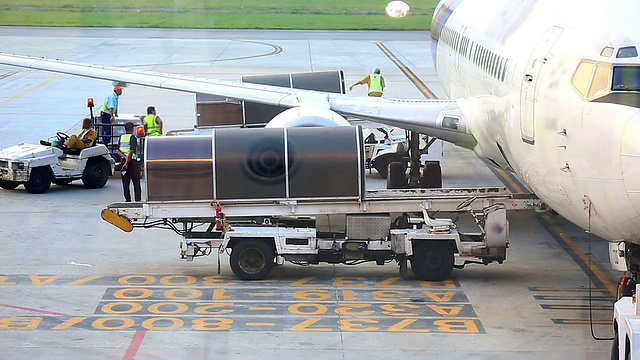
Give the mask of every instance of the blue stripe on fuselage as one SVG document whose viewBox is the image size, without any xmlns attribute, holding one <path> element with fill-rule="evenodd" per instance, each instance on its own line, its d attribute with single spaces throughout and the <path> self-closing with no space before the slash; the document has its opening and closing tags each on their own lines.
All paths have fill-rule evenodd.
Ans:
<svg viewBox="0 0 640 360">
<path fill-rule="evenodd" d="M 437 47 L 439 39 L 435 37 L 434 33 L 436 29 L 444 27 L 447 21 L 457 6 L 461 4 L 463 0 L 446 0 L 439 9 L 437 13 L 433 17 L 430 30 L 431 40 L 431 48 L 434 65 L 437 70 L 436 58 L 437 60 Z"/>
</svg>

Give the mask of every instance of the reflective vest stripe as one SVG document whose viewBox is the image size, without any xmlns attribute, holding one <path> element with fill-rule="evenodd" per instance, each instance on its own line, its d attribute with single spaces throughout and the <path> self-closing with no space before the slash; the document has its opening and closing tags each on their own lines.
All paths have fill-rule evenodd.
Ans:
<svg viewBox="0 0 640 360">
<path fill-rule="evenodd" d="M 370 75 L 369 87 L 368 92 L 369 93 L 375 92 L 382 93 L 383 90 L 381 82 L 381 75 L 379 74 L 375 74 L 375 73 Z"/>
</svg>

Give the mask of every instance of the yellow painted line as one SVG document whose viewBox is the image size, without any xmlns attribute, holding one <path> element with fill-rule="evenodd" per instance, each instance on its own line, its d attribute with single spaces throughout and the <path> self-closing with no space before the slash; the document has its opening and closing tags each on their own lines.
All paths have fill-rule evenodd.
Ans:
<svg viewBox="0 0 640 360">
<path fill-rule="evenodd" d="M 510 184 L 517 193 L 525 193 L 524 189 L 517 184 L 504 170 L 499 168 L 495 168 L 496 170 L 500 175 L 503 179 L 505 181 Z"/>
<path fill-rule="evenodd" d="M 266 297 L 270 296 L 274 296 L 277 294 L 273 293 L 249 293 L 250 296 L 262 297 L 262 296 Z"/>
<path fill-rule="evenodd" d="M 573 240 L 561 231 L 561 229 L 550 221 L 548 216 L 543 216 L 543 218 L 550 226 L 560 237 L 567 246 L 574 252 L 602 283 L 611 294 L 614 295 L 617 293 L 617 285 L 612 282 L 608 277 L 598 266 L 598 265 L 589 260 L 587 256 L 577 245 Z"/>
<path fill-rule="evenodd" d="M 267 323 L 253 322 L 249 322 L 245 324 L 248 326 L 276 326 L 276 323 Z"/>
<path fill-rule="evenodd" d="M 33 87 L 24 91 L 21 93 L 6 100 L 2 102 L 0 102 L 0 106 L 2 106 L 10 102 L 27 94 L 41 87 L 58 79 L 63 75 L 57 75 L 52 78 Z"/>
<path fill-rule="evenodd" d="M 274 311 L 278 309 L 275 307 L 249 307 L 248 309 L 252 311 Z"/>
<path fill-rule="evenodd" d="M 214 160 L 211 158 L 194 158 L 190 159 L 182 158 L 184 159 L 177 158 L 179 159 L 147 159 L 147 163 L 157 162 L 158 163 L 164 163 L 183 162 L 211 162 Z"/>
<path fill-rule="evenodd" d="M 424 96 L 430 99 L 436 99 L 435 94 L 427 88 L 421 80 L 407 67 L 390 51 L 380 42 L 376 43 L 376 44 L 383 53 L 404 73 L 406 77 L 410 79 L 413 84 L 421 91 Z"/>
</svg>

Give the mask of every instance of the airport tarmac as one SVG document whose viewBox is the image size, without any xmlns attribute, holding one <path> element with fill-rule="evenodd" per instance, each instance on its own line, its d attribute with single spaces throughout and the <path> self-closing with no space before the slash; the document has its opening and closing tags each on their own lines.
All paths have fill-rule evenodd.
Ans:
<svg viewBox="0 0 640 360">
<path fill-rule="evenodd" d="M 0 256 L 0 359 L 171 359 L 194 358 L 233 359 L 460 359 L 601 359 L 609 356 L 611 342 L 594 340 L 591 334 L 603 338 L 612 336 L 611 321 L 616 278 L 620 275 L 609 270 L 606 245 L 552 213 L 510 212 L 510 246 L 505 264 L 473 265 L 455 271 L 449 281 L 429 282 L 399 279 L 397 265 L 323 265 L 304 267 L 288 264 L 275 269 L 268 281 L 246 282 L 236 280 L 228 265 L 228 255 L 199 258 L 190 264 L 179 259 L 179 236 L 167 230 L 147 229 L 125 233 L 100 219 L 100 212 L 107 204 L 123 200 L 120 179 L 114 176 L 103 189 L 86 190 L 79 181 L 67 186 L 54 186 L 44 195 L 32 195 L 22 189 L 0 191 L 0 237 L 4 242 Z M 236 80 L 245 75 L 344 69 L 348 86 L 379 66 L 387 82 L 386 97 L 423 98 L 423 92 L 410 80 L 398 62 L 410 69 L 417 79 L 439 98 L 444 96 L 431 63 L 428 32 L 154 30 L 150 29 L 85 29 L 0 27 L 1 52 L 42 56 L 80 62 Z M 48 138 L 58 131 L 78 133 L 82 118 L 88 114 L 85 99 L 92 96 L 99 105 L 111 90 L 110 82 L 0 66 L 0 148 Z M 143 114 L 148 105 L 155 105 L 167 129 L 192 127 L 196 116 L 194 95 L 130 85 L 121 96 L 120 113 Z M 506 186 L 518 190 L 520 185 L 502 172 L 491 170 L 468 151 L 445 145 L 442 162 L 444 187 Z M 365 96 L 365 87 L 355 87 L 353 96 Z M 368 183 L 382 184 L 374 170 Z M 381 46 L 394 55 L 396 62 L 381 50 Z"/>
</svg>

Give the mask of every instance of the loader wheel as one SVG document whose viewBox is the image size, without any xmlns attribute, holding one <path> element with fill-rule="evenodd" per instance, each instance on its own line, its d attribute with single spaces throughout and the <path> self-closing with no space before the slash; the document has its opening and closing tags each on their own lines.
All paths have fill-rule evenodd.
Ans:
<svg viewBox="0 0 640 360">
<path fill-rule="evenodd" d="M 232 250 L 230 258 L 230 265 L 232 270 L 237 277 L 243 280 L 258 280 L 265 279 L 273 267 L 274 263 L 274 251 L 270 245 L 264 241 L 258 240 L 243 240 L 235 244 Z"/>
<path fill-rule="evenodd" d="M 15 189 L 19 184 L 20 183 L 16 182 L 0 180 L 0 188 L 4 189 L 9 190 Z"/>
<path fill-rule="evenodd" d="M 39 167 L 32 169 L 29 181 L 24 184 L 25 189 L 29 192 L 35 194 L 40 194 L 46 192 L 50 187 L 53 176 L 50 167 Z"/>
<path fill-rule="evenodd" d="M 433 281 L 440 281 L 445 279 L 451 274 L 454 264 L 454 253 L 452 249 L 448 244 L 436 243 L 430 243 L 418 244 L 414 243 L 414 253 L 410 258 L 412 270 L 420 280 Z"/>
<path fill-rule="evenodd" d="M 84 186 L 89 189 L 96 189 L 104 187 L 107 182 L 110 175 L 110 166 L 104 160 L 93 158 L 95 159 L 89 159 L 83 172 L 82 179 Z"/>
</svg>

